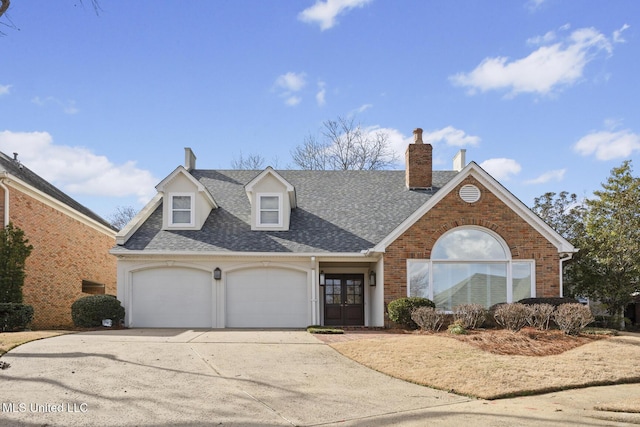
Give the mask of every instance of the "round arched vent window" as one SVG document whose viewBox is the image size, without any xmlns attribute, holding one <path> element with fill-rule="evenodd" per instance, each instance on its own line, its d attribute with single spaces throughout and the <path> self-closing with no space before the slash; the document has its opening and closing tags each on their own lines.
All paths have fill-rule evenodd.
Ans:
<svg viewBox="0 0 640 427">
<path fill-rule="evenodd" d="M 460 188 L 459 192 L 460 198 L 464 201 L 468 203 L 472 203 L 477 202 L 480 198 L 481 194 L 479 188 L 474 185 L 468 184 Z"/>
</svg>

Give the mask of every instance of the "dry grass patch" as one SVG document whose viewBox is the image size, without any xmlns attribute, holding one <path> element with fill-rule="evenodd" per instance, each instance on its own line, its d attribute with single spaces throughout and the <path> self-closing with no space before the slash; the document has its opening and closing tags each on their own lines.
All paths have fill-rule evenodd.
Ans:
<svg viewBox="0 0 640 427">
<path fill-rule="evenodd" d="M 27 342 L 60 335 L 70 333 L 69 331 L 59 331 L 36 331 L 14 332 L 6 332 L 0 333 L 0 355 L 1 355 L 18 346 Z"/>
<path fill-rule="evenodd" d="M 566 389 L 620 383 L 640 382 L 636 361 L 640 359 L 640 339 L 632 337 L 612 337 L 603 339 L 547 334 L 530 338 L 530 331 L 523 333 L 514 333 L 506 331 L 492 331 L 485 334 L 477 333 L 466 336 L 453 336 L 445 334 L 424 334 L 390 335 L 384 338 L 366 339 L 334 343 L 330 345 L 344 355 L 364 365 L 397 378 L 434 388 L 486 399 L 495 399 L 522 395 L 537 394 Z"/>
</svg>

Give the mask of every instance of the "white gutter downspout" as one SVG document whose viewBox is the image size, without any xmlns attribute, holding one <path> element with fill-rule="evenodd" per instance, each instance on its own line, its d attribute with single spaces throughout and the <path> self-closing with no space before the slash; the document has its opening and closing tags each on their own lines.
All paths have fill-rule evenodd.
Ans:
<svg viewBox="0 0 640 427">
<path fill-rule="evenodd" d="M 563 255 L 562 253 L 559 261 L 560 265 L 560 297 L 564 297 L 564 290 L 563 279 L 564 275 L 563 264 L 564 262 L 569 260 L 573 258 L 573 253 L 564 253 Z"/>
<path fill-rule="evenodd" d="M 6 227 L 9 223 L 9 189 L 4 183 L 5 178 L 0 178 L 0 186 L 4 191 L 4 222 L 3 226 Z"/>
</svg>

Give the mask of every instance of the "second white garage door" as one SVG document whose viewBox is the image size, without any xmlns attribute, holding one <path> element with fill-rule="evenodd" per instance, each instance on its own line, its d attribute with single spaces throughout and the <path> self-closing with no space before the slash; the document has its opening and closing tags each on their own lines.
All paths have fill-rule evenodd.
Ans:
<svg viewBox="0 0 640 427">
<path fill-rule="evenodd" d="M 242 270 L 228 273 L 226 280 L 226 327 L 306 327 L 309 323 L 309 301 L 306 272 L 273 267 L 271 268 L 259 268 Z"/>
</svg>

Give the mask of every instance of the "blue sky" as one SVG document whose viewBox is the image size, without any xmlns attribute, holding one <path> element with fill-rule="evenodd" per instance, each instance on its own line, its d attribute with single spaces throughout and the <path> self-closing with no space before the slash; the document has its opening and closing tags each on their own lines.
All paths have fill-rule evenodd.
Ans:
<svg viewBox="0 0 640 427">
<path fill-rule="evenodd" d="M 633 0 L 486 0 L 478 1 L 370 0 L 230 1 L 100 0 L 100 14 L 94 12 L 90 1 L 62 0 L 43 2 L 15 1 L 0 22 L 0 149 L 9 156 L 16 151 L 24 164 L 102 216 L 109 216 L 119 205 L 140 208 L 155 194 L 155 185 L 184 161 L 184 146 L 194 150 L 199 168 L 227 168 L 242 155 L 259 154 L 274 168 L 292 168 L 290 152 L 310 134 L 317 135 L 326 120 L 352 116 L 370 131 L 385 131 L 401 159 L 415 127 L 424 128 L 424 139 L 434 145 L 435 169 L 451 169 L 451 159 L 460 148 L 467 149 L 467 161 L 476 161 L 526 204 L 548 191 L 569 191 L 588 198 L 625 159 L 632 159 L 637 171 L 640 146 L 640 2 Z"/>
</svg>

